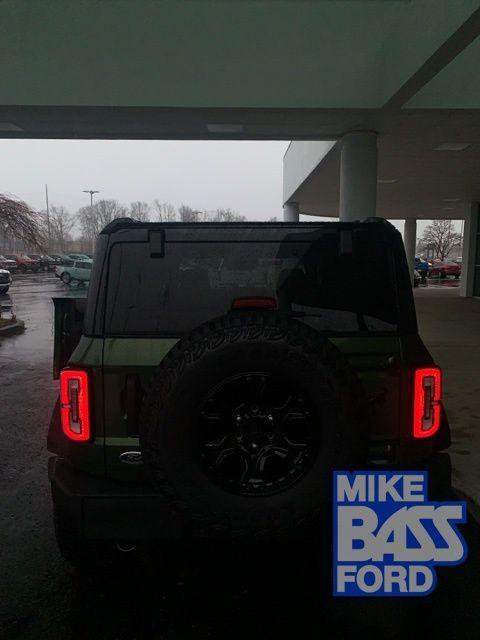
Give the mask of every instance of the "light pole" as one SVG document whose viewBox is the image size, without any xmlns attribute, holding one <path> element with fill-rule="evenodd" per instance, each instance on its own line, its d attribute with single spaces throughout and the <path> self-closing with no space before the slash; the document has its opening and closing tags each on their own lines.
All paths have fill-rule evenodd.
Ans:
<svg viewBox="0 0 480 640">
<path fill-rule="evenodd" d="M 101 193 L 97 190 L 83 190 L 84 193 L 89 193 L 90 195 L 90 211 L 92 219 L 93 221 L 93 195 L 97 193 Z M 95 240 L 95 236 L 93 236 L 92 239 L 92 253 L 94 252 Z"/>
</svg>

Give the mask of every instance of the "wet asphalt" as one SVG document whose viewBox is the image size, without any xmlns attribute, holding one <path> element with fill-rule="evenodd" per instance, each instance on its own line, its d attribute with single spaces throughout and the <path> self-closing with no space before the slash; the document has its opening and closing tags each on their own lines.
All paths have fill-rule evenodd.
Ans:
<svg viewBox="0 0 480 640">
<path fill-rule="evenodd" d="M 8 296 L 0 296 L 0 304 L 10 306 L 26 325 L 25 334 L 0 339 L 0 496 L 0 637 L 7 639 L 49 639 L 232 638 L 382 638 L 475 638 L 480 628 L 480 528 L 472 519 L 462 528 L 469 545 L 469 560 L 459 567 L 438 569 L 438 590 L 424 599 L 335 599 L 330 596 L 330 564 L 314 545 L 266 546 L 235 548 L 216 545 L 187 548 L 157 548 L 120 556 L 114 568 L 95 568 L 80 577 L 60 557 L 54 540 L 47 469 L 46 436 L 50 414 L 57 394 L 57 383 L 52 380 L 53 308 L 51 297 L 65 289 L 51 274 L 17 275 Z"/>
</svg>

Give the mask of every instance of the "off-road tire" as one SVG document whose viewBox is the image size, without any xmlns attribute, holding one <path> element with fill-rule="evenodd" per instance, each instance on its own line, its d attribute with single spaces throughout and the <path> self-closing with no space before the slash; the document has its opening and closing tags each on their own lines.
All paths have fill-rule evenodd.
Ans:
<svg viewBox="0 0 480 640">
<path fill-rule="evenodd" d="M 368 406 L 363 389 L 354 371 L 340 351 L 327 339 L 302 322 L 283 317 L 271 312 L 237 312 L 206 323 L 178 342 L 158 367 L 145 394 L 140 422 L 140 440 L 144 464 L 154 486 L 170 502 L 171 508 L 182 513 L 194 537 L 223 538 L 246 541 L 283 537 L 304 531 L 320 518 L 331 494 L 332 470 L 365 466 L 368 424 Z M 235 495 L 214 484 L 198 463 L 194 450 L 195 414 L 201 401 L 218 380 L 255 367 L 257 361 L 261 368 L 267 363 L 290 381 L 295 376 L 295 384 L 314 394 L 323 425 L 321 448 L 311 467 L 296 483 L 273 495 L 259 496 Z"/>
</svg>

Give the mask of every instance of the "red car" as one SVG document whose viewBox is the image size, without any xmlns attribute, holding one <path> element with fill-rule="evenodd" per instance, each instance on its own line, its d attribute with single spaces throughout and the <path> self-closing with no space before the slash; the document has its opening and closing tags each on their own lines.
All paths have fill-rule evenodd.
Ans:
<svg viewBox="0 0 480 640">
<path fill-rule="evenodd" d="M 9 254 L 4 257 L 16 261 L 17 267 L 20 272 L 24 272 L 28 270 L 34 272 L 38 272 L 40 268 L 40 262 L 32 259 L 26 255 L 18 253 L 19 254 Z"/>
<path fill-rule="evenodd" d="M 452 261 L 448 261 L 434 260 L 428 271 L 428 276 L 440 276 L 440 278 L 445 278 L 448 276 L 454 276 L 457 280 L 460 276 L 461 272 L 461 265 L 457 263 Z"/>
</svg>

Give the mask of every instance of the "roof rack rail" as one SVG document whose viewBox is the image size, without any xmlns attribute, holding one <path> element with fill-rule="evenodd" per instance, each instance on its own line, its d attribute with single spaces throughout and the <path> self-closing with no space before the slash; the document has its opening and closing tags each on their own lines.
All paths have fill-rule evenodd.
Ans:
<svg viewBox="0 0 480 640">
<path fill-rule="evenodd" d="M 136 222 L 138 222 L 129 217 L 123 217 L 121 218 L 117 218 L 113 220 L 104 227 L 100 233 L 101 234 L 108 234 L 113 232 L 122 227 L 127 226 Z"/>
<path fill-rule="evenodd" d="M 374 223 L 391 224 L 388 220 L 382 217 L 369 217 L 362 220 L 361 221 L 361 222 L 368 223 Z"/>
</svg>

